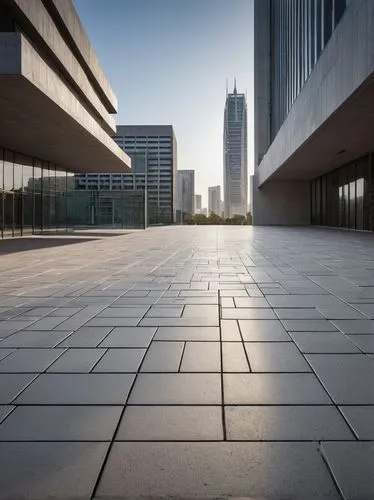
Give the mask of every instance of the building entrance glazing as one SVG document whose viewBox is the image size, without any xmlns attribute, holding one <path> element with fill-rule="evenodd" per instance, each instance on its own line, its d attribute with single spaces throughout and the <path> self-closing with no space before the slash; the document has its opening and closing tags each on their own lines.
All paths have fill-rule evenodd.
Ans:
<svg viewBox="0 0 374 500">
<path fill-rule="evenodd" d="M 374 231 L 374 154 L 371 153 L 327 174 L 312 181 L 312 224 L 317 225 L 347 228 L 352 229 Z"/>
</svg>

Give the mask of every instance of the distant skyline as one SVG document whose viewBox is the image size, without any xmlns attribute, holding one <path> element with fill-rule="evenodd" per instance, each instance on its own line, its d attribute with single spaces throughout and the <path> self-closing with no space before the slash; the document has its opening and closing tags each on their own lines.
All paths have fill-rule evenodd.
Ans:
<svg viewBox="0 0 374 500">
<path fill-rule="evenodd" d="M 196 193 L 203 195 L 203 207 L 208 205 L 208 187 L 217 184 L 223 186 L 223 117 L 226 94 L 226 79 L 231 92 L 236 75 L 238 92 L 248 93 L 248 156 L 249 174 L 253 169 L 253 0 L 126 0 L 72 0 L 99 58 L 101 65 L 118 97 L 119 105 L 116 121 L 118 125 L 148 124 L 173 125 L 178 144 L 178 169 L 195 169 Z"/>
</svg>

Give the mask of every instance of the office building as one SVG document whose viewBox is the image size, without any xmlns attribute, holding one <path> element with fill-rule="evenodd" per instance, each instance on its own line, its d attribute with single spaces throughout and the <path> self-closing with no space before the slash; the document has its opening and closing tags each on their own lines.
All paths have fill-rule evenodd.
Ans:
<svg viewBox="0 0 374 500">
<path fill-rule="evenodd" d="M 289 0 L 255 0 L 255 169 L 253 188 L 253 222 L 258 225 L 277 224 L 320 225 L 374 231 L 374 136 L 372 132 L 374 125 L 374 42 L 373 36 L 374 6 L 373 0 L 320 0 L 296 2 Z"/>
<path fill-rule="evenodd" d="M 195 209 L 194 213 L 196 214 L 200 214 L 201 213 L 202 205 L 202 196 L 198 194 L 196 194 L 195 197 Z"/>
<path fill-rule="evenodd" d="M 73 186 L 70 176 L 73 172 L 102 171 L 124 172 L 129 170 L 130 159 L 113 141 L 110 136 L 116 131 L 112 114 L 116 113 L 117 101 L 70 0 L 0 0 L 0 236 L 16 236 L 67 227 L 67 193 Z"/>
<path fill-rule="evenodd" d="M 177 209 L 180 213 L 185 214 L 194 215 L 195 188 L 195 170 L 177 170 Z"/>
<path fill-rule="evenodd" d="M 117 145 L 131 158 L 132 166 L 132 171 L 124 174 L 92 173 L 76 176 L 76 188 L 92 190 L 143 190 L 147 192 L 148 224 L 171 224 L 175 218 L 176 203 L 177 144 L 172 126 L 121 126 L 117 126 L 117 131 L 113 138 Z"/>
<path fill-rule="evenodd" d="M 226 97 L 224 116 L 224 169 L 223 173 L 224 185 L 224 205 L 225 217 L 231 217 L 235 215 L 245 215 L 246 211 L 248 192 L 247 142 L 247 108 L 245 95 L 237 93 L 236 82 L 235 80 L 233 93 L 228 93 Z"/>
<path fill-rule="evenodd" d="M 217 215 L 221 216 L 221 186 L 217 185 L 219 186 L 213 186 L 208 188 L 208 211 L 209 215 L 213 213 Z"/>
</svg>

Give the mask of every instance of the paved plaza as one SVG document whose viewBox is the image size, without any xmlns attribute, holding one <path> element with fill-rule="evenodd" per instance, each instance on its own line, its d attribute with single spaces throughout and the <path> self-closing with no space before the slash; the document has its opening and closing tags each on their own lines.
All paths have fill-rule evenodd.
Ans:
<svg viewBox="0 0 374 500">
<path fill-rule="evenodd" d="M 278 500 L 327 499 L 370 500 L 374 499 L 374 235 L 312 228 L 187 227 L 154 228 L 132 234 L 73 239 L 70 244 L 55 236 L 56 246 L 41 247 L 20 251 L 0 254 L 0 499 L 215 499 L 238 498 Z"/>
</svg>

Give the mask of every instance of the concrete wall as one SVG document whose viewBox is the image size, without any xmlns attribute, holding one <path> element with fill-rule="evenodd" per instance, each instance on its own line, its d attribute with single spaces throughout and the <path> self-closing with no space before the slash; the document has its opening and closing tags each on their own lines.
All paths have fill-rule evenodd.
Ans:
<svg viewBox="0 0 374 500">
<path fill-rule="evenodd" d="M 310 225 L 311 221 L 311 205 L 310 182 L 294 182 L 270 181 L 264 185 L 261 189 L 256 188 L 252 182 L 253 189 L 252 193 L 253 207 L 253 225 Z"/>
<path fill-rule="evenodd" d="M 115 131 L 115 123 L 113 118 L 109 113 L 105 105 L 101 100 L 93 87 L 80 63 L 63 37 L 50 14 L 44 6 L 41 0 L 13 0 L 16 5 L 31 24 L 27 31 L 34 40 L 40 37 L 45 44 L 45 47 L 39 47 L 51 56 L 51 64 L 54 57 L 54 64 L 60 65 L 61 76 L 65 74 L 66 79 L 71 79 L 71 85 L 75 87 L 75 92 L 80 95 L 81 101 L 86 101 L 87 105 L 91 108 L 91 112 L 101 118 L 101 124 L 109 134 Z M 69 0 L 64 0 L 66 5 L 72 7 Z"/>
<path fill-rule="evenodd" d="M 327 119 L 361 86 L 369 79 L 373 77 L 374 67 L 374 0 L 355 0 L 350 2 L 338 26 L 332 35 L 330 40 L 297 98 L 279 132 L 259 165 L 257 179 L 259 187 L 266 182 L 284 163 L 291 159 L 293 154 L 319 129 L 323 126 Z M 264 123 L 260 120 L 256 125 L 259 134 L 265 134 Z M 263 70 L 261 66 L 257 72 L 263 75 Z M 256 101 L 260 105 L 261 93 Z M 257 93 L 262 89 L 257 88 Z"/>
</svg>

